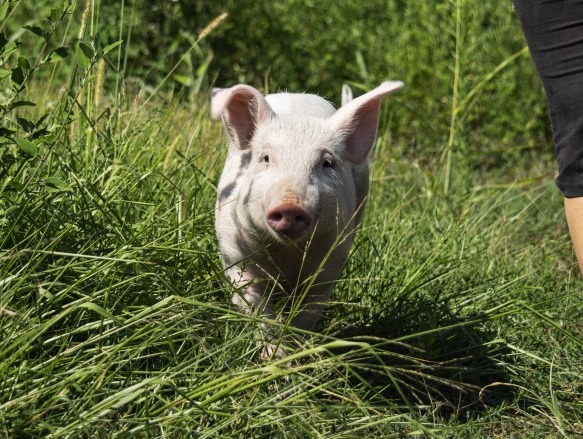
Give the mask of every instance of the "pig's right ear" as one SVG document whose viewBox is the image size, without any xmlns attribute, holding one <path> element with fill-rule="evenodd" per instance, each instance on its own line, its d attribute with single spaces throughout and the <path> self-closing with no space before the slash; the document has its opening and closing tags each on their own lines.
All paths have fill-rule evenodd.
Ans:
<svg viewBox="0 0 583 439">
<path fill-rule="evenodd" d="M 348 160 L 359 165 L 366 160 L 368 154 L 375 142 L 378 126 L 380 106 L 383 97 L 397 90 L 403 86 L 403 82 L 399 81 L 385 81 L 380 85 L 367 93 L 347 102 L 343 102 L 343 104 L 329 120 L 330 120 L 334 129 L 345 134 L 346 151 Z"/>
<path fill-rule="evenodd" d="M 257 126 L 262 122 L 274 115 L 273 111 L 261 93 L 253 87 L 246 85 L 238 85 L 227 89 L 213 89 L 211 96 L 211 113 L 213 118 L 217 119 L 221 117 L 229 135 L 237 148 L 243 150 L 249 147 L 251 139 Z"/>
</svg>

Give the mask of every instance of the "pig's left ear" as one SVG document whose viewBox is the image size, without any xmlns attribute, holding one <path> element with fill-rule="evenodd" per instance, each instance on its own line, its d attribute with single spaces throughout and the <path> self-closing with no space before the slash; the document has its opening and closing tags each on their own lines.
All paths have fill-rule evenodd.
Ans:
<svg viewBox="0 0 583 439">
<path fill-rule="evenodd" d="M 376 88 L 365 94 L 347 103 L 338 109 L 337 111 L 329 120 L 335 130 L 345 133 L 345 139 L 347 151 L 347 159 L 356 164 L 364 162 L 375 141 L 377 133 L 381 100 L 385 96 L 395 91 L 405 85 L 400 81 L 386 81 Z"/>
<path fill-rule="evenodd" d="M 228 132 L 236 147 L 243 150 L 248 147 L 252 136 L 257 126 L 263 121 L 273 116 L 273 111 L 262 94 L 256 89 L 248 85 L 241 84 L 227 89 L 213 89 L 211 96 L 211 114 L 213 118 L 217 119 L 221 116 Z"/>
</svg>

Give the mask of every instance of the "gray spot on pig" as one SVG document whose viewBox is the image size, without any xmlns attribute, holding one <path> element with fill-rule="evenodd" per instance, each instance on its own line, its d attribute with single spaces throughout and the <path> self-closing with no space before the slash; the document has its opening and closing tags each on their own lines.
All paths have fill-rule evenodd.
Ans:
<svg viewBox="0 0 583 439">
<path fill-rule="evenodd" d="M 238 161 L 236 175 L 231 182 L 227 184 L 223 187 L 219 189 L 218 196 L 218 200 L 222 203 L 229 199 L 232 195 L 235 188 L 237 184 L 238 179 L 243 175 L 249 165 L 251 158 L 251 151 L 246 151 L 237 155 Z"/>
</svg>

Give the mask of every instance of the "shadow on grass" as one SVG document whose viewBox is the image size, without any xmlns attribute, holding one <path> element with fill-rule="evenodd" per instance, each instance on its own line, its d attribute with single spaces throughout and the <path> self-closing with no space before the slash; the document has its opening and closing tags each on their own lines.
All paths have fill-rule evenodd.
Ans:
<svg viewBox="0 0 583 439">
<path fill-rule="evenodd" d="M 387 312 L 369 319 L 366 323 L 351 325 L 335 333 L 336 338 L 367 343 L 373 347 L 367 350 L 355 349 L 339 349 L 333 353 L 343 356 L 354 371 L 354 385 L 365 387 L 368 398 L 389 401 L 445 419 L 453 418 L 460 422 L 471 419 L 490 407 L 500 406 L 515 399 L 515 390 L 505 372 L 503 363 L 508 350 L 504 342 L 485 330 L 481 322 L 488 320 L 486 316 L 475 315 L 463 318 L 455 314 L 447 304 L 420 298 L 414 299 L 410 297 L 392 304 Z"/>
</svg>

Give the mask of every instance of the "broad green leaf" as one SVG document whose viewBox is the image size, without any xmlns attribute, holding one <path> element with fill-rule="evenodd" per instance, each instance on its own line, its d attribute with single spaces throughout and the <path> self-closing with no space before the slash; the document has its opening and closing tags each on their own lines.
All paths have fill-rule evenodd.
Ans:
<svg viewBox="0 0 583 439">
<path fill-rule="evenodd" d="M 79 65 L 85 69 L 87 69 L 90 65 L 90 59 L 85 56 L 85 55 L 79 47 L 77 47 L 76 50 L 76 58 Z"/>
<path fill-rule="evenodd" d="M 79 41 L 79 46 L 84 55 L 90 60 L 95 56 L 95 51 L 93 47 L 89 44 L 83 41 Z"/>
<path fill-rule="evenodd" d="M 33 26 L 34 25 L 24 25 L 23 28 L 29 31 L 38 36 L 45 38 L 45 35 L 41 27 L 37 25 Z"/>
<path fill-rule="evenodd" d="M 72 188 L 67 183 L 60 179 L 55 177 L 49 177 L 44 180 L 44 181 L 48 191 L 51 192 L 69 191 Z"/>
<path fill-rule="evenodd" d="M 51 133 L 47 128 L 43 128 L 35 131 L 34 132 L 31 138 L 33 139 L 37 139 L 41 137 L 45 138 L 47 141 L 46 136 Z"/>
<path fill-rule="evenodd" d="M 86 69 L 90 66 L 91 62 L 91 57 L 88 57 L 82 47 L 80 42 L 76 49 L 76 55 L 77 61 L 82 68 Z"/>
<path fill-rule="evenodd" d="M 104 55 L 108 53 L 115 48 L 120 45 L 123 41 L 124 40 L 120 40 L 108 45 L 106 45 L 103 49 L 103 53 Z"/>
<path fill-rule="evenodd" d="M 33 142 L 29 140 L 20 138 L 15 140 L 16 143 L 21 149 L 23 151 L 27 154 L 32 156 L 37 155 L 39 154 L 39 150 L 36 144 Z"/>
<path fill-rule="evenodd" d="M 4 60 L 5 59 L 13 52 L 18 48 L 19 44 L 19 43 L 12 41 L 10 41 L 4 46 L 3 51 L 0 51 L 3 55 Z"/>
<path fill-rule="evenodd" d="M 16 130 L 9 129 L 4 127 L 0 127 L 0 137 L 4 138 L 8 138 L 17 132 L 16 131 Z"/>
<path fill-rule="evenodd" d="M 17 123 L 22 127 L 25 132 L 30 133 L 32 132 L 35 127 L 34 123 L 24 118 L 20 117 L 17 116 L 16 119 Z"/>
<path fill-rule="evenodd" d="M 48 118 L 49 114 L 50 113 L 45 113 L 44 115 L 39 118 L 35 123 L 35 127 L 38 127 Z"/>
<path fill-rule="evenodd" d="M 61 15 L 61 9 L 59 8 L 55 8 L 51 10 L 51 12 L 49 18 L 53 23 L 58 21 L 60 19 Z"/>
<path fill-rule="evenodd" d="M 66 47 L 60 47 L 58 48 L 53 50 L 48 56 L 45 62 L 56 62 L 60 61 L 68 56 L 70 50 Z"/>
<path fill-rule="evenodd" d="M 187 87 L 191 87 L 192 86 L 194 81 L 193 80 L 190 76 L 186 75 L 176 74 L 178 75 L 174 75 L 174 79 L 179 83 Z"/>
<path fill-rule="evenodd" d="M 18 58 L 18 66 L 22 67 L 25 70 L 30 70 L 31 67 L 28 59 L 22 56 L 21 56 L 19 57 Z"/>
<path fill-rule="evenodd" d="M 11 70 L 6 69 L 2 68 L 0 68 L 0 80 L 2 80 L 8 76 L 12 73 Z"/>
<path fill-rule="evenodd" d="M 21 85 L 24 83 L 25 77 L 23 68 L 19 66 L 20 67 L 13 68 L 11 78 L 13 82 L 19 85 Z"/>
<path fill-rule="evenodd" d="M 13 179 L 11 181 L 10 179 L 9 186 L 12 187 L 15 191 L 19 192 L 22 192 L 24 189 L 24 185 L 18 181 Z"/>
<path fill-rule="evenodd" d="M 6 17 L 9 5 L 9 3 L 8 1 L 4 1 L 2 5 L 0 7 L 0 21 L 5 19 Z"/>
<path fill-rule="evenodd" d="M 28 101 L 15 101 L 8 105 L 9 110 L 11 110 L 15 108 L 26 106 L 30 106 L 32 107 L 36 106 L 36 104 L 32 102 Z"/>
</svg>

